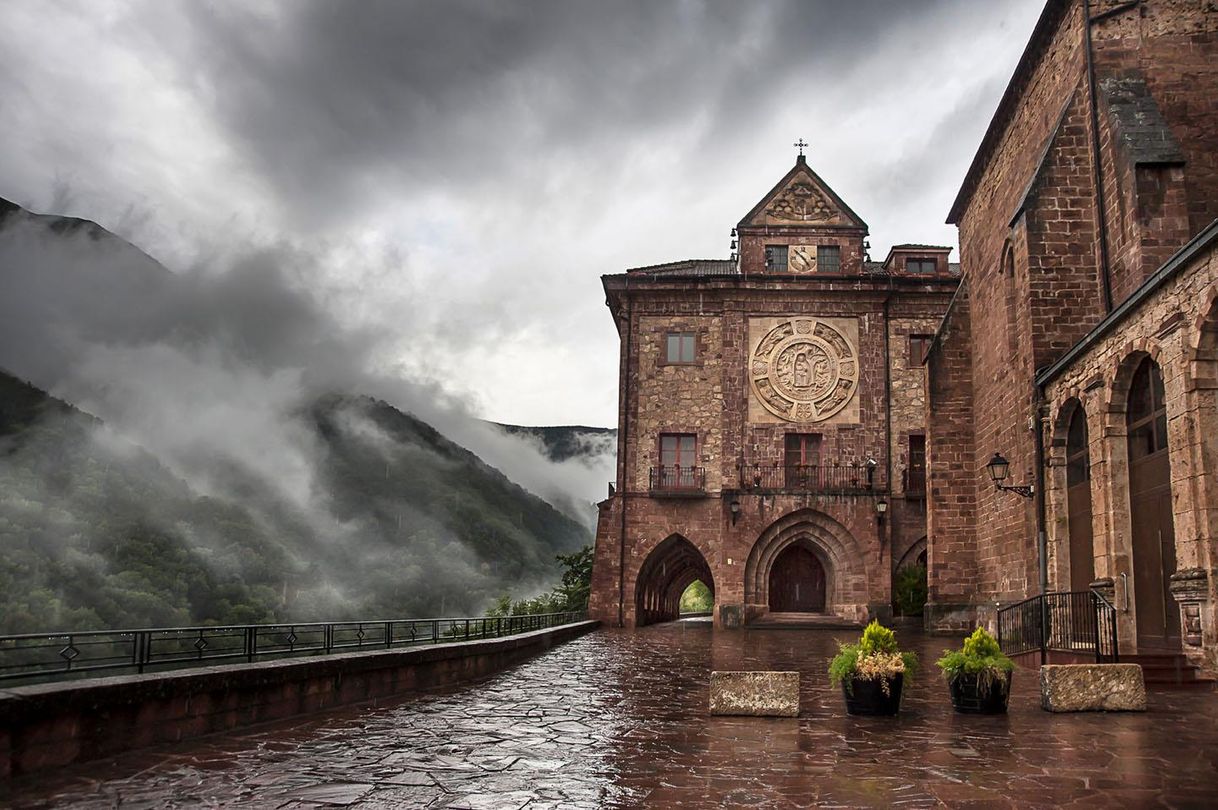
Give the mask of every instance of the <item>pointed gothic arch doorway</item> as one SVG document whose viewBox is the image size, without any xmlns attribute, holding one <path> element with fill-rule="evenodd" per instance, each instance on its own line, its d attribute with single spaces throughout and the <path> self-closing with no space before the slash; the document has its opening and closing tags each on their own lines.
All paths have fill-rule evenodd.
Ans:
<svg viewBox="0 0 1218 810">
<path fill-rule="evenodd" d="M 826 574 L 824 565 L 808 543 L 796 541 L 783 550 L 774 561 L 770 571 L 768 592 L 770 612 L 824 613 L 826 608 Z"/>
<path fill-rule="evenodd" d="M 1136 632 L 1139 651 L 1159 649 L 1178 650 L 1181 643 L 1179 612 L 1169 591 L 1170 577 L 1176 567 L 1166 411 L 1163 379 L 1158 364 L 1147 355 L 1140 360 L 1133 373 L 1129 388 L 1126 413 L 1129 467 L 1129 489 Z"/>
</svg>

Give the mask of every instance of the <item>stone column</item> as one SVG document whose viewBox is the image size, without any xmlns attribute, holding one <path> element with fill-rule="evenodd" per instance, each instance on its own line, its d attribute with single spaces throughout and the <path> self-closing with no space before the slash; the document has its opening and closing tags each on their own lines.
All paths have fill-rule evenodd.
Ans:
<svg viewBox="0 0 1218 810">
<path fill-rule="evenodd" d="M 1186 568 L 1177 571 L 1170 576 L 1169 589 L 1179 606 L 1182 641 L 1186 652 L 1192 657 L 1200 656 L 1204 633 L 1203 616 L 1207 611 L 1209 600 L 1209 579 L 1205 570 L 1201 568 Z"/>
</svg>

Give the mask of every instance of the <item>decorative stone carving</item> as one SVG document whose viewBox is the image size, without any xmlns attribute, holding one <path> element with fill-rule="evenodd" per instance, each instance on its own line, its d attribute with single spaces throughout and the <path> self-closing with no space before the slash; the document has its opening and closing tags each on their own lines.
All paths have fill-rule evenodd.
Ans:
<svg viewBox="0 0 1218 810">
<path fill-rule="evenodd" d="M 792 183 L 771 201 L 765 212 L 773 220 L 793 222 L 825 222 L 834 219 L 835 210 L 825 195 L 810 182 L 806 180 L 799 180 Z"/>
<path fill-rule="evenodd" d="M 838 329 L 826 322 L 810 318 L 791 318 L 776 325 L 761 339 L 750 361 L 750 380 L 757 398 L 769 412 L 787 421 L 814 422 L 829 418 L 849 403 L 858 387 L 858 351 Z"/>
<path fill-rule="evenodd" d="M 1207 600 L 1208 580 L 1206 571 L 1201 568 L 1188 568 L 1177 571 L 1170 576 L 1169 590 L 1179 605 L 1181 613 L 1181 623 L 1182 641 L 1192 646 L 1202 646 L 1203 633 L 1201 604 Z"/>
</svg>

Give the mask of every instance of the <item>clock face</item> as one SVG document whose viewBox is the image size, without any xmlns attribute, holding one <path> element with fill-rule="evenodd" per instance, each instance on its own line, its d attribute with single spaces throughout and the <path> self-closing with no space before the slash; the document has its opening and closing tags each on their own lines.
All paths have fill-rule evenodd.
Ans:
<svg viewBox="0 0 1218 810">
<path fill-rule="evenodd" d="M 793 273 L 815 273 L 817 268 L 817 247 L 813 245 L 793 245 L 789 247 L 788 270 Z"/>
<path fill-rule="evenodd" d="M 761 404 L 771 413 L 788 422 L 818 422 L 833 416 L 850 402 L 858 388 L 859 364 L 856 350 L 842 333 L 828 322 L 811 318 L 791 318 L 776 325 L 762 338 L 750 359 L 750 383 Z"/>
</svg>

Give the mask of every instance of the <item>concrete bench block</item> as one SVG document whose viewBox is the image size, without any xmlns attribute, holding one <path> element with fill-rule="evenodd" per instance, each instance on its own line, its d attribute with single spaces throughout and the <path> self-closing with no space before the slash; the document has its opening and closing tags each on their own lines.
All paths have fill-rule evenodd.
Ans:
<svg viewBox="0 0 1218 810">
<path fill-rule="evenodd" d="M 1138 664 L 1072 664 L 1058 665 L 1046 664 L 1040 669 L 1041 705 L 1043 709 L 1054 712 L 1101 711 L 1144 711 L 1148 707 L 1142 669 Z"/>
<path fill-rule="evenodd" d="M 710 677 L 710 715 L 722 715 L 798 717 L 799 713 L 799 673 L 794 671 L 713 671 Z"/>
</svg>

